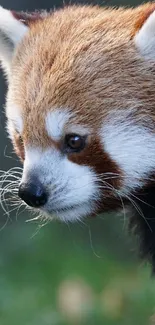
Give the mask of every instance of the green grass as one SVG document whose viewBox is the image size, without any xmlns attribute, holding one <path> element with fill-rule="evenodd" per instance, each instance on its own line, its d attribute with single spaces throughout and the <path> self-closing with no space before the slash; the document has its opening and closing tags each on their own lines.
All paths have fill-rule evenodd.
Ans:
<svg viewBox="0 0 155 325">
<path fill-rule="evenodd" d="M 88 226 L 69 226 L 54 222 L 48 225 L 35 234 L 38 225 L 27 223 L 22 220 L 10 223 L 0 233 L 0 325 L 79 325 L 146 325 L 153 324 L 151 317 L 155 311 L 155 282 L 150 276 L 150 268 L 138 261 L 133 250 L 132 240 L 123 231 L 122 221 L 118 226 L 118 219 L 111 216 L 103 220 L 91 220 Z"/>
</svg>

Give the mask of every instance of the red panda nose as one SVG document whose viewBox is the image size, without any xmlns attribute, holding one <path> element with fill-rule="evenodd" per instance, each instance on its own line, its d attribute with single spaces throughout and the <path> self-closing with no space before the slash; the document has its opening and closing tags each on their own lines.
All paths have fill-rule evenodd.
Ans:
<svg viewBox="0 0 155 325">
<path fill-rule="evenodd" d="M 28 183 L 21 183 L 19 187 L 18 196 L 28 205 L 35 208 L 39 208 L 43 206 L 44 206 L 47 201 L 47 194 L 44 190 L 41 184 L 36 182 L 35 184 L 30 182 L 26 182 Z"/>
</svg>

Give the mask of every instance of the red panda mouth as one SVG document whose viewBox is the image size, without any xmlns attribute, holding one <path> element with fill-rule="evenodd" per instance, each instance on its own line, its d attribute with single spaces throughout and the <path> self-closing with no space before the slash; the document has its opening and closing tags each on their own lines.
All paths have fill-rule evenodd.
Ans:
<svg viewBox="0 0 155 325">
<path fill-rule="evenodd" d="M 54 215 L 54 214 L 58 216 L 59 218 L 59 214 L 64 214 L 73 212 L 73 213 L 77 211 L 82 208 L 84 208 L 84 210 L 87 210 L 89 207 L 89 212 L 85 214 L 85 212 L 84 215 L 90 216 L 95 215 L 96 208 L 96 204 L 94 204 L 94 202 L 87 200 L 89 201 L 84 201 L 83 203 L 79 204 L 75 204 L 62 207 L 57 207 L 51 208 L 53 207 L 47 207 L 47 206 L 42 208 L 41 210 L 50 215 Z M 83 214 L 83 213 L 78 212 L 80 213 L 82 218 Z"/>
</svg>

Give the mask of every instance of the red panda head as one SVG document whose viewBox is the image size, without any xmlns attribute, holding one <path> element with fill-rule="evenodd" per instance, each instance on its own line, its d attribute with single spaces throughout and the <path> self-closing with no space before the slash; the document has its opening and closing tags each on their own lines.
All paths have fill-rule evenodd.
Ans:
<svg viewBox="0 0 155 325">
<path fill-rule="evenodd" d="M 155 21 L 154 5 L 149 4 L 133 9 L 105 9 L 97 7 L 69 7 L 55 12 L 30 14 L 16 13 L 0 8 L 0 54 L 2 65 L 6 73 L 8 81 L 8 90 L 6 108 L 8 131 L 13 142 L 15 150 L 23 162 L 23 174 L 19 191 L 19 196 L 29 205 L 42 211 L 50 216 L 54 214 L 63 220 L 75 220 L 87 215 L 114 209 L 148 184 L 155 167 L 155 136 L 154 132 L 155 116 L 154 109 L 155 97 L 154 93 L 155 75 L 155 37 L 154 33 Z"/>
</svg>

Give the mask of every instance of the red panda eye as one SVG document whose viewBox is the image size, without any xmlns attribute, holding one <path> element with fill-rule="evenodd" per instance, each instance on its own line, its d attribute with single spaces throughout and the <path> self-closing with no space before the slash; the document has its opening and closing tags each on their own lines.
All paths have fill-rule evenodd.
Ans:
<svg viewBox="0 0 155 325">
<path fill-rule="evenodd" d="M 86 141 L 86 137 L 81 136 L 76 134 L 68 134 L 67 136 L 66 134 L 65 141 L 65 151 L 68 152 L 79 152 L 84 149 Z"/>
</svg>

